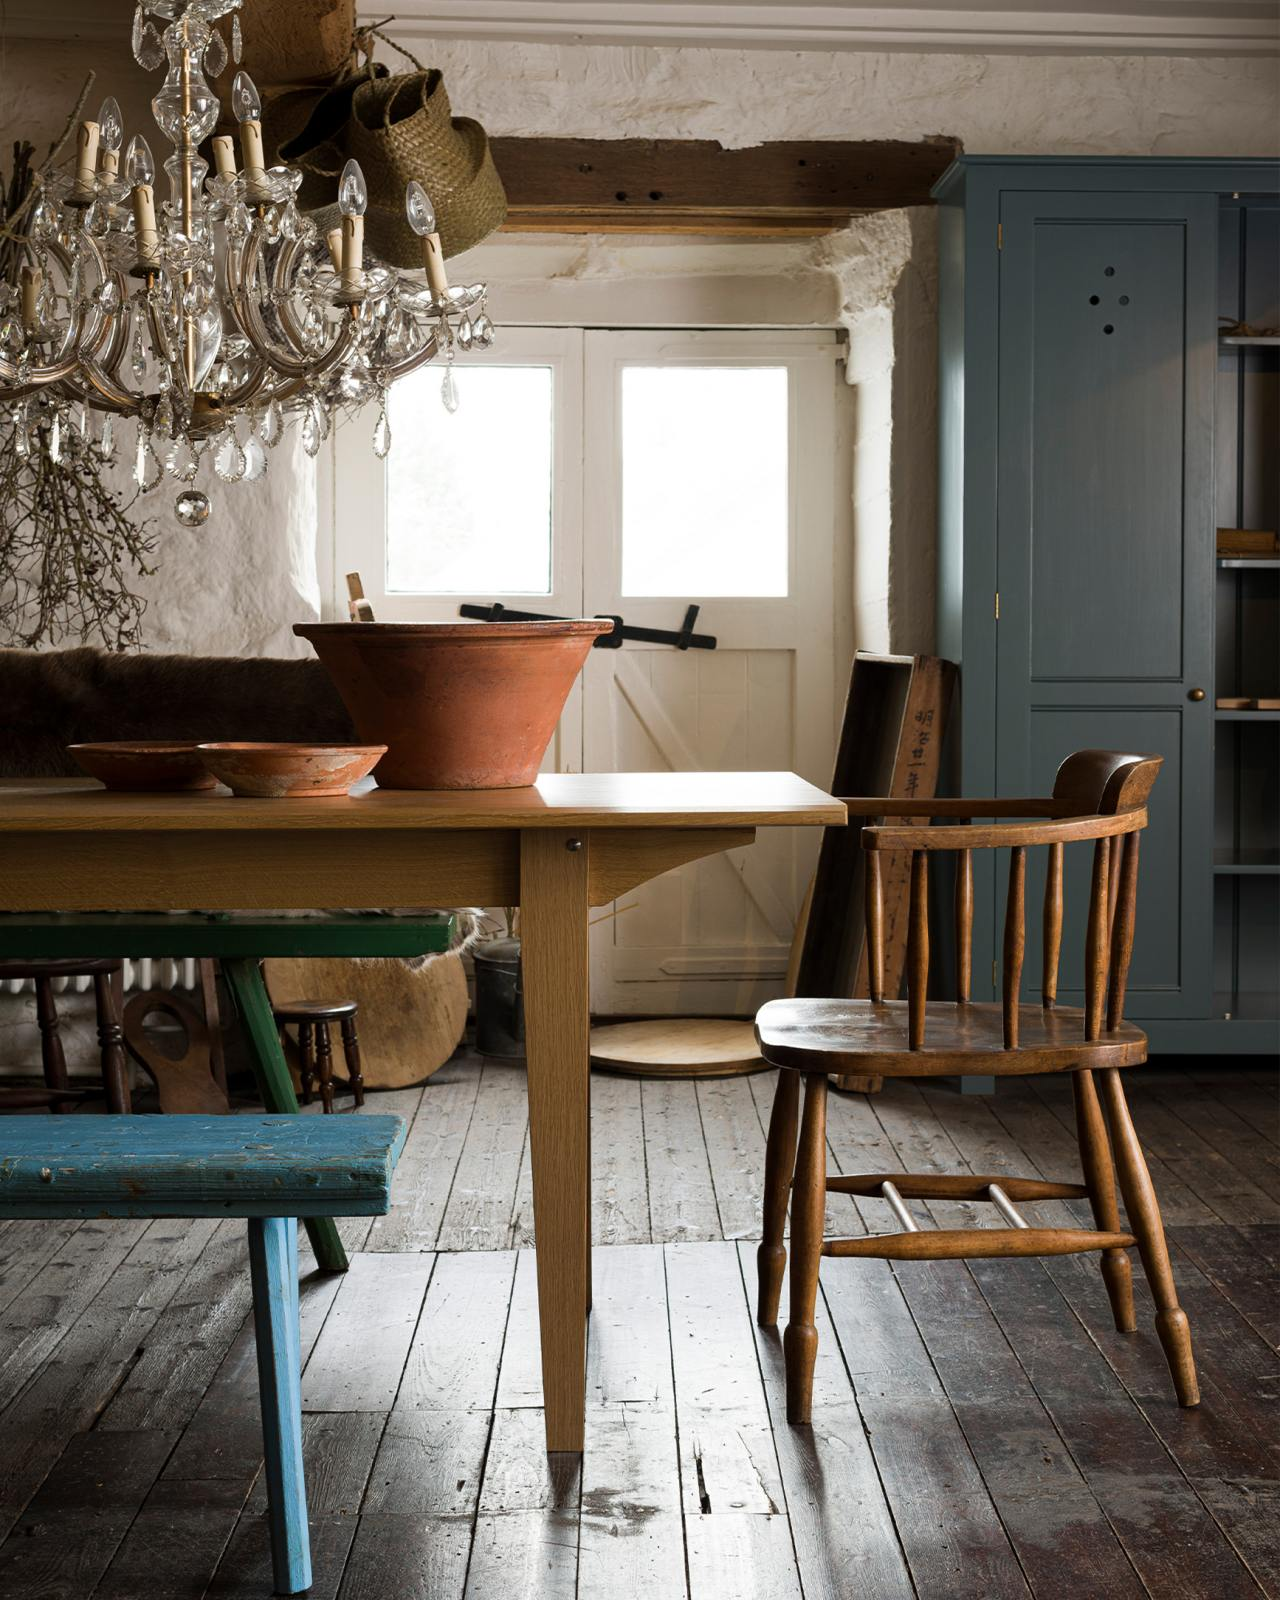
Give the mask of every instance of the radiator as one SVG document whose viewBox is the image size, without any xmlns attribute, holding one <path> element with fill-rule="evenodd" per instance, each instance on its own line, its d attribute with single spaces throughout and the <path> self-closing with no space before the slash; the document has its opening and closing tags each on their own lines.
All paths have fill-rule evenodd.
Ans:
<svg viewBox="0 0 1280 1600">
<path fill-rule="evenodd" d="M 153 988 L 194 991 L 199 987 L 198 962 L 194 959 L 143 958 L 124 962 L 124 984 L 126 992 L 145 991 Z M 55 993 L 86 993 L 92 988 L 92 977 L 54 979 L 53 988 Z M 0 984 L 0 992 L 12 994 L 34 993 L 34 981 L 10 979 Z"/>
</svg>

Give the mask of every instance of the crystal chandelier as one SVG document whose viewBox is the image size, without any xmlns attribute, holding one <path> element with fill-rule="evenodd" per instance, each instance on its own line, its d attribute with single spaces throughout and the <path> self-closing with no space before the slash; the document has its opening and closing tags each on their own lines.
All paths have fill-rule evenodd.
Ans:
<svg viewBox="0 0 1280 1600">
<path fill-rule="evenodd" d="M 484 285 L 450 288 L 431 202 L 420 183 L 408 184 L 405 215 L 423 243 L 425 280 L 390 269 L 363 250 L 366 183 L 357 163 L 348 161 L 339 184 L 340 225 L 324 237 L 294 203 L 303 175 L 287 166 L 265 166 L 260 97 L 246 73 L 235 74 L 231 106 L 240 128 L 240 163 L 231 137 L 213 139 L 214 173 L 197 151 L 217 125 L 221 105 L 206 80 L 227 67 L 228 45 L 214 23 L 230 15 L 230 52 L 240 62 L 239 0 L 140 0 L 132 24 L 134 57 L 149 71 L 167 64 L 167 75 L 151 104 L 156 123 L 175 148 L 164 164 L 171 198 L 156 205 L 154 157 L 144 137 L 134 136 L 121 162 L 124 126 L 114 98 L 79 129 L 74 173 L 46 177 L 32 216 L 19 292 L 0 284 L 0 402 L 14 426 L 19 455 L 43 449 L 58 462 L 73 427 L 106 460 L 115 457 L 120 419 L 136 419 L 135 482 L 143 492 L 158 487 L 166 471 L 180 484 L 175 512 L 187 527 L 208 519 L 210 501 L 192 483 L 206 455 L 224 482 L 260 478 L 290 416 L 298 420 L 305 452 L 315 457 L 336 416 L 378 402 L 372 448 L 381 457 L 391 448 L 385 396 L 389 385 L 441 355 L 447 364 L 441 396 L 448 410 L 458 405 L 451 364 L 455 352 L 492 343 Z"/>
</svg>

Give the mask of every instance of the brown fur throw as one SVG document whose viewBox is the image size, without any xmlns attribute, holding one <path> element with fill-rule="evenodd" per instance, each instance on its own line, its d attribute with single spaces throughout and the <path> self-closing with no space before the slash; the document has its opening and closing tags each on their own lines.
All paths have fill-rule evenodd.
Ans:
<svg viewBox="0 0 1280 1600">
<path fill-rule="evenodd" d="M 81 775 L 65 748 L 69 743 L 111 740 L 147 740 L 351 742 L 355 736 L 347 713 L 322 666 L 315 660 L 205 658 L 174 655 L 122 654 L 86 647 L 60 651 L 0 649 L 0 778 Z"/>
</svg>

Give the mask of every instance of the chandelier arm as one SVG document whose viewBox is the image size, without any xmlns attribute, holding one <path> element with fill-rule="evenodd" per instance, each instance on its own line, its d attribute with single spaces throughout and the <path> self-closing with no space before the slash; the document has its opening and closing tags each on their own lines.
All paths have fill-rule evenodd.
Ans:
<svg viewBox="0 0 1280 1600">
<path fill-rule="evenodd" d="M 91 359 L 85 359 L 80 362 L 80 371 L 88 385 L 95 391 L 97 398 L 93 403 L 100 409 L 107 409 L 121 414 L 137 415 L 141 412 L 142 397 L 134 395 L 117 383 L 112 372 Z"/>
<path fill-rule="evenodd" d="M 257 307 L 250 298 L 236 292 L 230 301 L 232 314 L 240 331 L 248 340 L 262 360 L 275 372 L 285 377 L 303 379 L 324 376 L 345 359 L 355 341 L 356 326 L 353 320 L 346 323 L 323 356 L 310 360 L 284 355 L 273 348 Z"/>
<path fill-rule="evenodd" d="M 146 299 L 148 321 L 154 345 L 165 364 L 175 391 L 183 401 L 190 401 L 193 393 L 187 381 L 187 375 L 181 349 L 175 351 L 174 345 L 155 302 L 149 292 Z M 148 275 L 148 291 L 152 287 L 153 277 Z"/>
<path fill-rule="evenodd" d="M 273 371 L 283 376 L 303 378 L 317 369 L 315 363 L 308 360 L 299 342 L 292 344 L 287 354 L 275 348 L 252 292 L 247 286 L 253 279 L 261 252 L 261 234 L 252 231 L 237 258 L 227 257 L 226 272 L 229 308 L 240 332 L 248 340 L 261 360 Z M 350 340 L 349 330 L 345 328 L 335 341 L 334 350 L 340 345 L 345 356 L 347 346 L 342 344 L 343 338 Z"/>
<path fill-rule="evenodd" d="M 440 331 L 434 328 L 426 339 L 421 349 L 395 363 L 377 370 L 377 377 L 382 385 L 386 386 L 415 371 L 427 364 L 438 354 L 440 346 Z"/>
</svg>

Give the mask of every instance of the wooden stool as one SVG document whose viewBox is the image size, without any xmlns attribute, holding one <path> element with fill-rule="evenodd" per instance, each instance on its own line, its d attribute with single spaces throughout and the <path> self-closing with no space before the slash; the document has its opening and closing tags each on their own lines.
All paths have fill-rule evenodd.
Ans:
<svg viewBox="0 0 1280 1600">
<path fill-rule="evenodd" d="M 56 1113 L 69 1113 L 94 1090 L 70 1088 L 52 983 L 59 978 L 93 977 L 102 1079 L 111 1113 L 129 1113 L 131 1105 L 118 999 L 123 967 L 121 959 L 50 958 L 29 960 L 0 959 L 0 979 L 33 980 L 36 987 L 36 1005 L 45 1089 L 0 1087 L 0 1107 L 46 1106 Z"/>
<path fill-rule="evenodd" d="M 294 1023 L 298 1029 L 302 1099 L 304 1105 L 312 1102 L 317 1079 L 323 1112 L 332 1114 L 334 1089 L 332 1048 L 329 1025 L 336 1021 L 339 1025 L 348 1077 L 336 1086 L 350 1090 L 357 1107 L 364 1105 L 364 1087 L 356 1025 L 357 1005 L 354 1001 L 325 1002 L 300 1000 L 273 1006 L 273 1014 L 278 1026 Z"/>
<path fill-rule="evenodd" d="M 808 1423 L 818 1338 L 814 1314 L 822 1256 L 931 1260 L 1053 1255 L 1097 1251 L 1118 1331 L 1136 1331 L 1128 1248 L 1136 1244 L 1156 1306 L 1155 1322 L 1180 1406 L 1196 1406 L 1199 1394 L 1187 1317 L 1179 1306 L 1157 1198 L 1127 1106 L 1119 1070 L 1147 1060 L 1147 1037 L 1122 1017 L 1136 918 L 1138 844 L 1160 758 L 1084 750 L 1062 763 L 1052 798 L 1010 800 L 849 800 L 852 816 L 895 815 L 895 824 L 861 830 L 868 863 L 866 914 L 870 1000 L 789 999 L 771 1002 L 758 1013 L 757 1030 L 764 1059 L 781 1068 L 768 1135 L 757 1320 L 775 1326 L 786 1254 L 783 1237 L 789 1191 L 791 1203 L 790 1319 L 784 1337 L 788 1421 Z M 1061 1071 L 1072 1073 L 1083 1182 L 1052 1182 L 999 1175 L 881 1174 L 827 1176 L 825 1160 L 827 1074 L 862 1073 L 917 1077 L 971 1072 L 1002 1075 Z M 1001 848 L 1010 851 L 1001 1003 L 971 1004 L 973 852 Z M 1083 1009 L 1056 1007 L 1063 922 L 1063 851 L 1076 840 L 1094 842 L 1085 946 Z M 928 862 L 939 851 L 956 852 L 956 1001 L 929 1001 Z M 885 1000 L 883 855 L 909 852 L 908 1001 Z M 1020 1006 L 1028 849 L 1046 850 L 1041 1004 Z M 826 1193 L 877 1196 L 886 1201 L 901 1231 L 854 1238 L 823 1238 Z M 990 1202 L 1004 1227 L 922 1230 L 904 1202 L 911 1199 Z M 1095 1228 L 1039 1228 L 1023 1219 L 1016 1202 L 1087 1198 Z M 973 825 L 973 816 L 1041 819 Z M 1129 1218 L 1122 1229 L 1116 1194 L 1116 1177 Z M 798 1097 L 802 1077 L 805 1090 L 797 1156 Z M 933 816 L 954 819 L 951 826 L 932 825 Z"/>
</svg>

